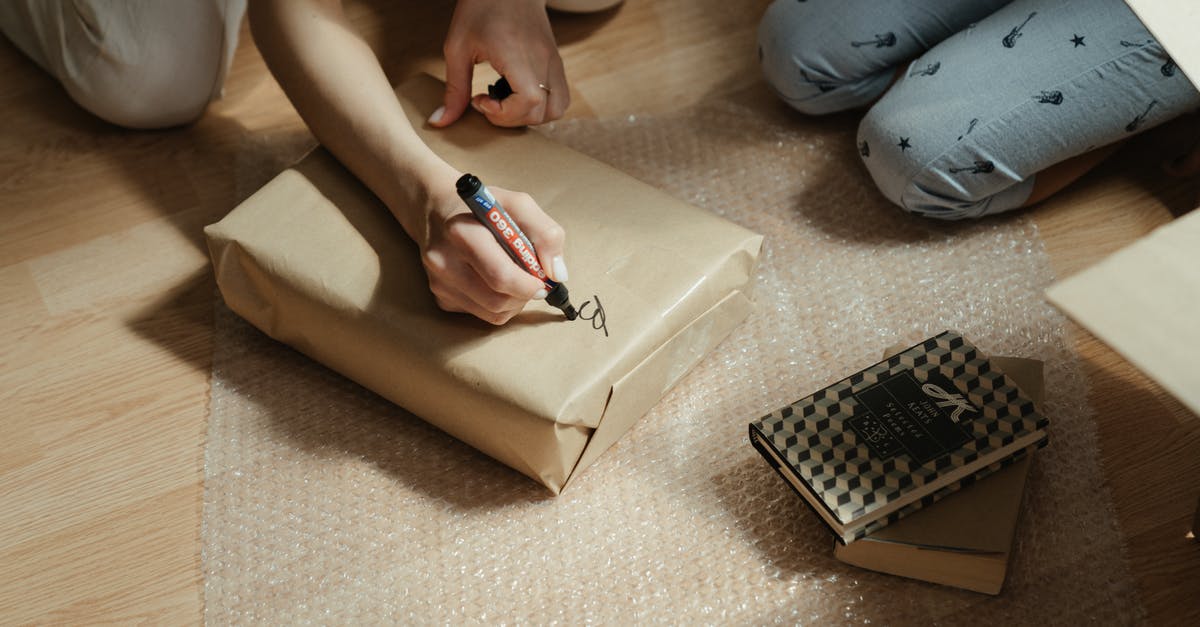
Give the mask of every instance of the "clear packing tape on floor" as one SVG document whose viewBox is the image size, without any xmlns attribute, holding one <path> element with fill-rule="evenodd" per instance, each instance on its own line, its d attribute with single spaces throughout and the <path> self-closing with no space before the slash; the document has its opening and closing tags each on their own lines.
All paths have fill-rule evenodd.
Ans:
<svg viewBox="0 0 1200 627">
<path fill-rule="evenodd" d="M 1064 320 L 1039 295 L 1054 277 L 1030 216 L 1016 215 L 969 224 L 940 225 L 904 215 L 878 196 L 856 158 L 851 120 L 808 120 L 765 105 L 728 101 L 665 115 L 557 123 L 539 131 L 766 237 L 755 280 L 756 311 L 561 496 L 549 497 L 545 489 L 252 328 L 222 307 L 218 308 L 202 536 L 208 622 L 629 623 L 901 622 L 907 620 L 1130 623 L 1141 614 L 1097 461 L 1097 447 L 1082 370 L 1064 334 Z M 746 441 L 746 422 L 872 363 L 886 345 L 920 339 L 947 328 L 958 329 L 989 353 L 1044 360 L 1051 442 L 1034 460 L 1008 584 L 995 598 L 856 569 L 833 559 L 829 532 L 768 467 Z"/>
</svg>

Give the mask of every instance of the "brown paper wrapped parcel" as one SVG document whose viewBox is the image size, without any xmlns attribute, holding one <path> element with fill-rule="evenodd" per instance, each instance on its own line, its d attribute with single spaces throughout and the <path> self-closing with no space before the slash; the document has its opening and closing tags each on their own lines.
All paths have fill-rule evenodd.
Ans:
<svg viewBox="0 0 1200 627">
<path fill-rule="evenodd" d="M 752 310 L 748 293 L 762 237 L 530 131 L 497 129 L 473 112 L 447 130 L 432 130 L 423 120 L 440 103 L 442 83 L 423 75 L 401 85 L 397 95 L 425 142 L 458 170 L 476 174 L 488 184 L 528 192 L 567 231 L 566 252 L 572 301 L 588 317 L 603 306 L 605 329 L 597 328 L 600 319 L 567 321 L 559 310 L 535 301 L 508 324 L 497 328 L 466 315 L 441 312 L 431 295 L 417 249 L 387 208 L 330 155 L 320 148 L 275 178 L 206 232 L 220 290 L 230 308 L 270 336 L 292 346 L 489 455 L 558 492 L 611 445 Z"/>
</svg>

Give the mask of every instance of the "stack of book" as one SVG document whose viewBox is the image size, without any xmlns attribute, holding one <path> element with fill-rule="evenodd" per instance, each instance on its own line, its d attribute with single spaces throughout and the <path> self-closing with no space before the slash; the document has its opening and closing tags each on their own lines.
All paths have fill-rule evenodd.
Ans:
<svg viewBox="0 0 1200 627">
<path fill-rule="evenodd" d="M 846 563 L 993 594 L 1000 592 L 1004 578 L 1032 451 L 1045 444 L 1047 420 L 1035 409 L 1034 397 L 1021 390 L 1041 390 L 1040 363 L 1029 360 L 987 357 L 957 333 L 947 331 L 749 424 L 750 441 L 779 474 L 832 530 L 837 539 L 835 555 Z"/>
</svg>

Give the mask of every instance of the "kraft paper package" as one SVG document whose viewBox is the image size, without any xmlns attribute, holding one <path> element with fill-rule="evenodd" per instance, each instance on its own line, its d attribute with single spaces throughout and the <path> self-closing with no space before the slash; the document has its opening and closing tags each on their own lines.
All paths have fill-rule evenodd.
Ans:
<svg viewBox="0 0 1200 627">
<path fill-rule="evenodd" d="M 396 90 L 407 114 L 428 145 L 457 169 L 477 175 L 488 185 L 528 192 L 566 230 L 571 299 L 582 315 L 572 322 L 544 302 L 534 302 L 504 327 L 495 327 L 466 315 L 441 312 L 431 295 L 417 249 L 385 206 L 327 152 L 319 148 L 263 187 L 206 232 L 220 291 L 232 310 L 275 339 L 288 344 L 542 484 L 556 494 L 613 443 L 752 310 L 749 291 L 762 237 L 530 131 L 495 128 L 473 111 L 447 130 L 430 129 L 423 120 L 441 103 L 442 83 L 420 75 Z"/>
</svg>

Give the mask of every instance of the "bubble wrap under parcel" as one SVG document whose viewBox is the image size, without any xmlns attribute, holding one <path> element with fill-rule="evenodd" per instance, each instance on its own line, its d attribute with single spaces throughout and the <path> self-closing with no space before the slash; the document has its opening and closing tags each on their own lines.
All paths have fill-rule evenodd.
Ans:
<svg viewBox="0 0 1200 627">
<path fill-rule="evenodd" d="M 202 530 L 206 624 L 759 625 L 1008 625 L 1139 624 L 1145 620 L 1102 469 L 1084 365 L 1075 353 L 1064 317 L 1041 297 L 1055 275 L 1037 230 L 1038 209 L 967 223 L 939 223 L 904 214 L 875 191 L 856 151 L 854 116 L 810 118 L 797 115 L 759 86 L 753 92 L 672 112 L 552 123 L 538 131 L 754 231 L 768 234 L 756 268 L 754 312 L 560 496 L 551 499 L 544 489 L 266 336 L 217 306 Z M 884 345 L 914 342 L 946 328 L 958 329 L 991 355 L 1021 355 L 1045 362 L 1045 414 L 1052 418 L 1051 442 L 1031 464 L 1007 581 L 998 597 L 862 570 L 834 559 L 829 529 L 773 472 L 746 438 L 746 422 L 876 362 Z"/>
</svg>

